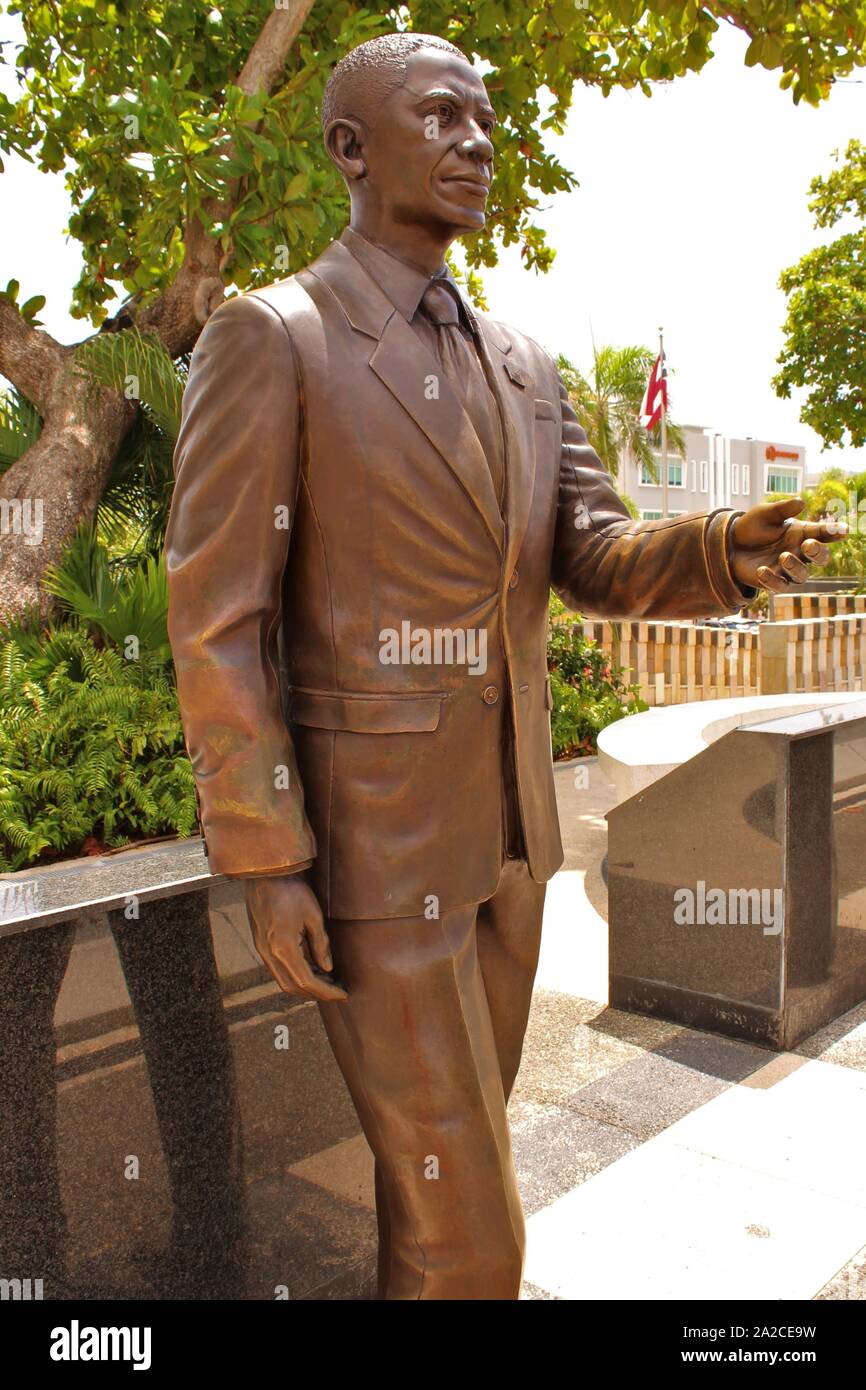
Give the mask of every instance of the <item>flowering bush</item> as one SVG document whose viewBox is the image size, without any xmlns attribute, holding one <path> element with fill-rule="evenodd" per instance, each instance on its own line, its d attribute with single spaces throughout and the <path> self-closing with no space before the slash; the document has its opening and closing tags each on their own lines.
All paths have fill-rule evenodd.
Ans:
<svg viewBox="0 0 866 1390">
<path fill-rule="evenodd" d="M 622 667 L 612 666 L 608 654 L 596 643 L 584 637 L 578 622 L 567 621 L 564 605 L 551 595 L 551 624 L 548 642 L 548 659 L 553 701 L 551 724 L 554 757 L 562 759 L 591 754 L 596 751 L 598 733 L 611 722 L 649 708 L 640 697 L 638 686 L 624 682 Z"/>
</svg>

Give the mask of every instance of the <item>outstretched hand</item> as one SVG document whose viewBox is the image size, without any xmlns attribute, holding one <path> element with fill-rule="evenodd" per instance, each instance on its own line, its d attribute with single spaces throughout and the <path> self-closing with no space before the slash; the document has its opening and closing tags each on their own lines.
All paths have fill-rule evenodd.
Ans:
<svg viewBox="0 0 866 1390">
<path fill-rule="evenodd" d="M 782 501 L 758 504 L 733 521 L 731 535 L 730 558 L 734 576 L 741 585 L 768 589 L 776 593 L 784 592 L 791 583 L 800 584 L 808 578 L 808 564 L 825 565 L 830 557 L 829 543 L 844 538 L 848 530 L 844 523 L 834 521 L 806 522 L 795 520 L 804 509 L 804 501 L 798 497 Z"/>
</svg>

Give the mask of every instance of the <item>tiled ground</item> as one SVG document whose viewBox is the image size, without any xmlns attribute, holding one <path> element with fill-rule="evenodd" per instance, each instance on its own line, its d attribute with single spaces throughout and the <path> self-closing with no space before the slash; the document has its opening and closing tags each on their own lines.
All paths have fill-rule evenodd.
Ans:
<svg viewBox="0 0 866 1390">
<path fill-rule="evenodd" d="M 606 1008 L 605 890 L 601 871 L 611 790 L 591 762 L 588 787 L 576 788 L 571 765 L 557 768 L 558 791 L 567 862 L 549 888 L 542 955 L 522 1066 L 511 1105 L 513 1142 L 527 1218 L 526 1299 L 864 1299 L 866 1289 L 866 1004 L 852 1011 L 790 1053 L 778 1055 L 763 1048 Z M 296 1163 L 288 1172 L 301 1181 L 326 1190 L 349 1211 L 373 1208 L 371 1160 L 359 1135 Z"/>
</svg>

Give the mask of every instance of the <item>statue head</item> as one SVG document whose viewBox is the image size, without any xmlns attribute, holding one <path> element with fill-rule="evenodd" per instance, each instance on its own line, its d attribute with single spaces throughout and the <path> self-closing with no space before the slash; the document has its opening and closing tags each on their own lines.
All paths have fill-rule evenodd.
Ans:
<svg viewBox="0 0 866 1390">
<path fill-rule="evenodd" d="M 396 236 L 411 249 L 413 240 L 445 246 L 459 234 L 482 229 L 492 172 L 494 113 L 482 79 L 459 49 L 439 37 L 399 32 L 372 39 L 351 50 L 334 69 L 324 91 L 322 121 L 326 148 L 348 184 L 354 224 L 385 244 Z"/>
</svg>

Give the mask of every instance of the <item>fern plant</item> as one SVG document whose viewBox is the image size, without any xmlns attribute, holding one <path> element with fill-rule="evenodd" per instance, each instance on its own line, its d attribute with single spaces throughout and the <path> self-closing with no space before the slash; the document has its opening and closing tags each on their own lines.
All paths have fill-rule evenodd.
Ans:
<svg viewBox="0 0 866 1390">
<path fill-rule="evenodd" d="M 0 644 L 0 699 L 4 712 L 0 728 L 0 870 L 13 871 L 42 860 L 76 854 L 88 840 L 112 849 L 157 834 L 191 835 L 197 820 L 193 771 L 186 754 L 172 674 L 153 660 L 127 661 L 112 645 L 100 647 L 83 628 L 52 627 L 39 634 L 20 629 Z"/>
</svg>

